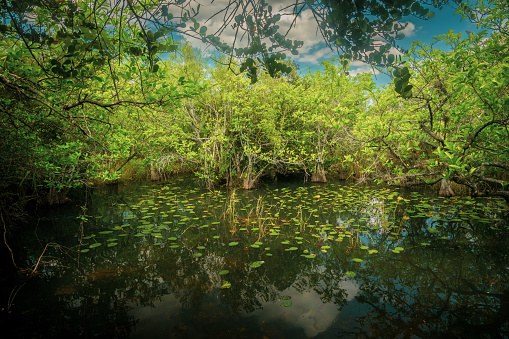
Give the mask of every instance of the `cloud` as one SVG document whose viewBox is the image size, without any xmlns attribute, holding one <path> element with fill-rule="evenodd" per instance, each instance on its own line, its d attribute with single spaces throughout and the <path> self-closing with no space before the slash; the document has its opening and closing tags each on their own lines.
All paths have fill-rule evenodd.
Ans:
<svg viewBox="0 0 509 339">
<path fill-rule="evenodd" d="M 407 23 L 402 23 L 408 25 L 400 32 L 402 33 L 406 36 L 404 37 L 411 37 L 417 34 L 415 33 L 420 30 L 420 26 L 419 28 L 416 28 L 415 24 L 414 24 L 411 22 L 405 22 Z"/>
<path fill-rule="evenodd" d="M 325 60 L 330 59 L 335 56 L 337 56 L 336 52 L 332 51 L 330 48 L 326 47 L 315 51 L 314 52 L 308 51 L 305 53 L 302 51 L 300 51 L 300 54 L 294 57 L 292 57 L 292 59 L 299 63 L 307 63 L 315 65 L 319 64 L 321 60 L 322 61 Z"/>
<path fill-rule="evenodd" d="M 354 76 L 361 73 L 370 73 L 376 75 L 380 73 L 378 70 L 374 69 L 369 65 L 361 61 L 353 61 L 349 63 L 351 68 L 349 72 L 351 74 L 350 75 Z"/>
<path fill-rule="evenodd" d="M 295 19 L 287 9 L 286 12 L 280 11 L 292 3 L 287 0 L 269 1 L 273 8 L 272 15 L 281 14 L 281 19 L 277 24 L 279 27 L 279 33 L 285 35 L 288 31 L 287 39 L 294 40 L 303 41 L 303 46 L 299 49 L 299 53 L 303 55 L 308 53 L 319 44 L 324 42 L 318 30 L 317 24 L 311 10 L 305 10 Z M 226 27 L 221 27 L 224 25 L 225 19 L 231 17 L 233 8 L 228 11 L 220 12 L 228 7 L 229 0 L 216 0 L 213 2 L 205 1 L 201 1 L 202 7 L 199 13 L 195 18 L 201 26 L 207 26 L 207 34 L 216 34 L 220 32 L 220 39 L 231 46 L 235 41 L 235 47 L 245 47 L 249 44 L 248 36 L 241 30 L 234 29 L 231 24 Z M 200 40 L 191 37 L 185 37 L 193 47 L 205 50 L 212 48 Z M 267 38 L 265 42 L 270 47 L 271 43 Z M 320 52 L 322 56 L 325 52 Z M 295 59 L 299 60 L 299 56 Z"/>
<path fill-rule="evenodd" d="M 337 56 L 336 52 L 326 47 L 317 25 L 313 12 L 309 9 L 302 11 L 296 19 L 291 12 L 291 8 L 286 7 L 296 3 L 292 0 L 271 0 L 267 1 L 272 7 L 272 15 L 281 14 L 281 19 L 277 24 L 281 34 L 287 34 L 286 39 L 302 41 L 304 45 L 298 50 L 299 54 L 295 56 L 284 51 L 292 60 L 304 66 L 316 66 L 322 61 Z M 216 34 L 220 31 L 220 39 L 231 46 L 235 41 L 235 47 L 247 47 L 249 42 L 248 37 L 242 30 L 237 30 L 232 27 L 233 20 L 228 26 L 224 27 L 225 19 L 233 18 L 240 13 L 240 8 L 237 13 L 232 12 L 236 3 L 229 0 L 197 0 L 202 6 L 199 13 L 195 18 L 201 26 L 207 26 L 207 34 Z M 380 73 L 361 61 L 350 65 L 352 66 L 351 75 L 366 72 L 376 74 Z M 209 46 L 198 39 L 186 38 L 192 46 L 201 50 L 206 54 L 215 51 L 214 47 Z M 420 29 L 411 22 L 401 22 L 405 27 L 401 32 L 407 37 L 415 36 Z M 396 49 L 392 47 L 389 53 L 398 56 L 402 54 Z M 375 41 L 375 45 L 386 44 L 381 41 Z M 265 42 L 269 47 L 272 43 L 267 39 Z M 228 4 L 233 6 L 228 8 Z"/>
</svg>

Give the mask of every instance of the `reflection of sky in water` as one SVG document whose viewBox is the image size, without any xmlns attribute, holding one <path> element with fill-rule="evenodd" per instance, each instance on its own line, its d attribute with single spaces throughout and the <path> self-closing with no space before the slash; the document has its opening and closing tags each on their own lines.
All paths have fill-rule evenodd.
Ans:
<svg viewBox="0 0 509 339">
<path fill-rule="evenodd" d="M 310 337 L 314 337 L 331 327 L 340 312 L 337 305 L 331 302 L 327 303 L 322 302 L 320 295 L 314 291 L 305 291 L 301 293 L 293 288 L 290 288 L 281 292 L 281 296 L 291 296 L 292 307 L 284 307 L 280 306 L 283 301 L 276 301 L 263 304 L 263 308 L 252 313 L 261 322 L 267 322 L 280 320 L 284 320 L 304 329 L 306 336 Z M 342 285 L 339 288 L 345 289 L 347 294 L 347 301 L 351 301 L 358 293 L 358 285 L 350 281 L 337 282 Z"/>
<path fill-rule="evenodd" d="M 282 307 L 281 303 L 288 300 L 277 300 L 264 302 L 260 299 L 261 308 L 251 313 L 243 311 L 239 313 L 224 309 L 218 296 L 210 295 L 205 298 L 201 310 L 193 310 L 189 312 L 205 312 L 204 317 L 197 316 L 202 324 L 208 327 L 207 322 L 217 322 L 218 327 L 222 326 L 221 322 L 228 322 L 229 326 L 235 327 L 233 322 L 238 321 L 240 329 L 248 328 L 250 323 L 257 327 L 269 326 L 274 323 L 277 327 L 282 324 L 302 330 L 306 337 L 315 337 L 331 328 L 350 329 L 355 322 L 356 302 L 348 303 L 342 310 L 338 310 L 338 306 L 331 302 L 322 302 L 320 294 L 313 290 L 300 292 L 292 287 L 278 293 L 280 297 L 291 296 L 292 307 Z M 179 300 L 172 293 L 162 297 L 160 301 L 154 302 L 153 306 L 141 307 L 132 302 L 127 305 L 132 310 L 131 315 L 138 321 L 133 331 L 132 338 L 147 338 L 147 334 L 152 338 L 167 337 L 169 333 L 174 333 L 178 336 L 184 336 L 193 337 L 194 335 L 203 336 L 203 332 L 197 329 L 194 315 L 189 315 Z M 338 288 L 345 289 L 348 302 L 352 301 L 358 293 L 359 287 L 355 282 L 348 280 L 346 281 L 338 282 Z"/>
<path fill-rule="evenodd" d="M 150 195 L 151 204 L 145 202 L 133 212 L 127 208 L 149 198 L 138 194 L 115 209 L 105 203 L 95 204 L 102 209 L 86 211 L 92 217 L 85 228 L 85 235 L 98 234 L 95 238 L 84 239 L 83 249 L 98 241 L 103 245 L 81 256 L 80 271 L 59 267 L 55 264 L 43 266 L 43 279 L 31 280 L 39 288 L 23 288 L 16 297 L 17 316 L 26 318 L 26 330 L 49 327 L 62 333 L 67 329 L 86 328 L 90 337 L 103 333 L 104 328 L 124 328 L 134 338 L 268 338 L 342 338 L 391 329 L 415 334 L 415 320 L 428 337 L 433 337 L 429 326 L 435 326 L 441 336 L 447 337 L 450 316 L 459 306 L 471 313 L 461 319 L 476 324 L 484 317 L 495 316 L 499 301 L 492 299 L 505 292 L 508 271 L 504 265 L 507 236 L 488 227 L 497 221 L 487 219 L 479 226 L 469 214 L 482 219 L 489 205 L 475 206 L 468 201 L 436 207 L 430 200 L 428 207 L 417 198 L 407 202 L 368 196 L 369 192 L 352 191 L 353 197 L 346 202 L 329 196 L 320 188 L 306 188 L 308 194 L 298 199 L 289 200 L 292 193 L 282 197 L 288 200 L 286 209 L 271 208 L 281 214 L 273 224 L 283 224 L 278 236 L 263 235 L 260 241 L 264 244 L 257 249 L 248 247 L 261 235 L 257 232 L 229 231 L 229 225 L 222 216 L 227 199 L 226 194 L 208 194 L 198 201 L 190 193 L 186 195 L 198 211 L 207 205 L 207 214 L 181 212 L 188 205 L 174 204 L 174 192 L 159 201 Z M 47 219 L 53 223 L 61 222 L 57 233 L 53 227 L 38 227 L 38 235 L 47 242 L 75 244 L 75 229 L 68 226 L 81 211 L 75 211 L 69 218 Z M 256 198 L 256 192 L 241 192 L 237 195 L 245 199 L 238 205 L 244 209 L 239 227 L 254 227 L 247 214 Z M 38 261 L 41 250 L 38 241 L 24 259 L 34 264 Z M 63 324 L 50 312 L 44 312 L 47 305 L 66 314 L 70 322 Z M 137 238 L 139 232 L 161 225 L 162 238 L 155 238 L 149 233 Z M 283 296 L 291 296 L 292 307 L 281 307 Z M 299 257 L 304 249 L 318 256 L 313 259 Z M 303 211 L 305 228 L 293 221 Z M 248 268 L 256 260 L 266 261 L 261 268 Z M 118 246 L 107 248 L 110 239 L 118 236 Z M 156 202 L 163 208 L 148 218 Z M 345 276 L 346 271 L 354 271 L 358 282 Z M 219 289 L 226 279 L 233 285 L 230 289 Z M 239 237 L 239 245 L 231 248 L 228 242 Z M 402 253 L 392 253 L 396 245 L 406 248 Z M 432 307 L 440 304 L 449 305 L 443 312 Z M 434 321 L 433 325 L 420 323 L 426 317 Z M 197 260 L 192 255 L 202 251 L 204 256 Z M 316 193 L 321 193 L 323 201 L 314 201 Z M 331 247 L 323 253 L 319 250 L 323 244 Z M 299 246 L 297 251 L 285 251 L 290 246 Z M 362 258 L 364 263 L 353 263 L 352 258 Z M 218 275 L 224 269 L 231 271 L 228 275 Z M 268 246 L 273 257 L 265 257 Z M 266 208 L 273 203 L 268 196 Z M 336 229 L 328 223 L 347 228 Z M 14 337 L 37 337 L 33 334 Z M 377 250 L 377 254 L 369 254 L 368 250 Z M 171 243 L 181 246 L 172 250 Z M 438 230 L 431 234 L 429 226 Z M 269 219 L 264 226 L 272 227 Z M 104 229 L 113 233 L 100 234 Z M 294 206 L 306 206 L 302 211 Z M 339 238 L 347 230 L 347 237 Z M 332 193 L 337 188 L 328 186 Z M 466 328 L 462 333 L 471 334 Z M 444 285 L 436 285 L 436 279 Z"/>
<path fill-rule="evenodd" d="M 182 308 L 180 302 L 176 299 L 174 295 L 170 294 L 162 297 L 160 301 L 154 302 L 153 307 L 139 307 L 134 303 L 130 303 L 126 306 L 133 309 L 132 314 L 137 321 L 136 325 L 131 336 L 133 338 L 148 338 L 149 333 L 151 338 L 168 337 L 168 334 L 172 332 L 177 325 L 171 320 L 173 315 L 178 314 Z"/>
</svg>

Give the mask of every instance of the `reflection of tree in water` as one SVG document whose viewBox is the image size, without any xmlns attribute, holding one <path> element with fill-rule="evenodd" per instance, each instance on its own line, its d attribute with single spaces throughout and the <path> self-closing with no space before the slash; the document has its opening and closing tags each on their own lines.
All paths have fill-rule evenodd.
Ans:
<svg viewBox="0 0 509 339">
<path fill-rule="evenodd" d="M 337 272 L 324 271 L 322 260 L 303 260 L 298 254 L 274 251 L 274 255 L 281 257 L 276 261 L 267 260 L 262 268 L 249 268 L 249 263 L 260 259 L 258 251 L 242 251 L 241 255 L 222 253 L 228 251 L 223 248 L 213 250 L 208 255 L 198 259 L 192 255 L 193 249 L 183 248 L 168 250 L 161 248 L 154 250 L 151 245 L 141 241 L 133 248 L 114 251 L 106 251 L 95 257 L 83 258 L 80 269 L 54 270 L 47 268 L 53 275 L 41 285 L 43 290 L 55 285 L 55 295 L 46 295 L 33 312 L 39 312 L 41 304 L 57 312 L 44 312 L 40 314 L 40 322 L 35 322 L 40 329 L 51 332 L 66 333 L 80 329 L 82 335 L 89 336 L 110 333 L 115 337 L 127 335 L 137 321 L 131 314 L 131 307 L 152 307 L 165 296 L 170 294 L 177 298 L 182 306 L 182 312 L 193 312 L 190 316 L 201 320 L 218 318 L 223 313 L 240 321 L 242 315 L 240 311 L 250 313 L 262 307 L 263 303 L 275 301 L 282 296 L 282 291 L 292 287 L 300 291 L 313 290 L 324 294 L 324 300 L 334 299 L 344 304 L 344 291 L 338 292 L 334 281 L 337 277 Z M 48 316 L 70 318 L 67 323 L 55 329 L 55 322 L 44 321 Z M 231 281 L 232 285 L 230 289 L 220 289 L 222 279 Z M 231 271 L 224 277 L 218 276 L 218 272 L 226 267 Z M 217 302 L 211 304 L 210 295 L 220 298 Z M 217 312 L 209 312 L 212 306 Z"/>
<path fill-rule="evenodd" d="M 469 239 L 469 232 L 457 232 L 452 240 L 437 239 L 429 245 L 432 249 L 421 246 L 411 247 L 409 242 L 405 251 L 394 255 L 388 260 L 381 257 L 372 259 L 366 263 L 365 270 L 360 271 L 358 277 L 364 281 L 360 288 L 362 293 L 355 299 L 359 302 L 370 306 L 370 310 L 357 320 L 364 326 L 361 335 L 368 337 L 404 337 L 414 335 L 422 337 L 500 337 L 509 335 L 509 292 L 507 284 L 509 280 L 507 268 L 509 254 L 504 250 L 508 244 L 507 236 L 495 240 L 491 231 L 487 227 L 476 235 L 478 242 L 465 241 Z M 437 242 L 448 242 L 456 247 L 450 248 Z"/>
<path fill-rule="evenodd" d="M 281 237 L 264 236 L 260 249 L 249 248 L 254 238 L 243 232 L 230 234 L 229 229 L 214 230 L 194 228 L 186 229 L 185 237 L 178 233 L 180 248 L 170 249 L 167 242 L 155 247 L 153 237 L 126 237 L 125 242 L 111 249 L 103 247 L 81 256 L 80 270 L 47 267 L 43 279 L 29 282 L 41 289 L 40 298 L 34 306 L 27 292 L 25 299 L 20 293 L 16 306 L 27 311 L 19 318 L 20 324 L 29 321 L 46 333 L 70 333 L 78 329 L 83 336 L 92 336 L 98 333 L 118 337 L 126 336 L 134 329 L 138 320 L 133 314 L 137 309 L 157 307 L 171 296 L 177 305 L 170 318 L 179 333 L 193 324 L 203 333 L 220 327 L 237 326 L 249 328 L 248 314 L 261 309 L 268 303 L 275 303 L 288 289 L 304 293 L 315 291 L 323 303 L 333 302 L 339 311 L 349 304 L 349 295 L 344 283 L 346 270 L 358 273 L 355 282 L 361 286 L 355 302 L 366 305 L 367 312 L 359 315 L 351 328 L 362 328 L 351 335 L 392 337 L 416 335 L 426 337 L 467 335 L 486 332 L 495 336 L 499 333 L 507 334 L 508 289 L 506 285 L 508 270 L 507 238 L 485 226 L 468 221 L 454 222 L 454 213 L 444 215 L 439 234 L 430 237 L 427 231 L 429 216 L 404 219 L 406 208 L 402 201 L 388 206 L 383 200 L 365 197 L 358 204 L 340 213 L 317 206 L 318 211 L 307 210 L 304 217 L 312 224 L 352 220 L 347 229 L 353 236 L 338 243 L 327 238 L 330 232 L 307 228 L 300 235 L 305 238 L 305 247 L 318 254 L 322 242 L 332 246 L 327 253 L 321 253 L 314 259 L 301 258 L 302 251 L 287 251 L 280 241 L 293 238 L 300 227 L 282 226 Z M 357 237 L 359 220 L 376 213 L 361 230 L 371 234 Z M 75 237 L 77 226 L 64 228 L 59 237 Z M 123 212 L 109 212 L 106 208 L 103 214 L 117 220 L 124 220 Z M 359 249 L 361 242 L 380 252 L 372 256 Z M 238 247 L 227 246 L 230 237 L 240 238 Z M 250 268 L 248 264 L 261 260 L 266 262 L 259 268 Z M 390 251 L 400 245 L 406 248 L 399 255 Z M 362 265 L 352 262 L 353 256 L 366 259 Z M 39 253 L 37 249 L 26 256 L 35 261 Z M 231 282 L 231 289 L 221 289 L 223 280 Z M 266 257 L 263 247 L 271 247 L 272 258 Z M 380 223 L 392 222 L 393 229 L 387 230 Z M 66 319 L 65 324 L 54 324 L 55 317 Z M 217 274 L 226 268 L 231 272 L 223 277 Z M 281 213 L 280 218 L 291 219 L 296 211 L 285 216 Z M 456 211 L 468 213 L 470 207 L 466 206 Z M 220 234 L 222 240 L 211 240 L 214 234 Z M 260 334 L 260 329 L 250 328 L 251 332 Z M 193 255 L 199 252 L 204 253 L 200 259 Z M 52 296 L 42 290 L 54 290 Z M 287 204 L 300 204 L 298 199 Z"/>
</svg>

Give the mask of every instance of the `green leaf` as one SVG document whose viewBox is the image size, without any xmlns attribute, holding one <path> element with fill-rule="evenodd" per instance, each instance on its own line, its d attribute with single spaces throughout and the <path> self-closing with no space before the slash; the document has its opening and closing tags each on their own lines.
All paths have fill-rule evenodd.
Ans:
<svg viewBox="0 0 509 339">
<path fill-rule="evenodd" d="M 257 268 L 261 266 L 263 263 L 264 265 L 264 261 L 256 261 L 252 263 L 249 267 L 253 268 Z"/>
</svg>

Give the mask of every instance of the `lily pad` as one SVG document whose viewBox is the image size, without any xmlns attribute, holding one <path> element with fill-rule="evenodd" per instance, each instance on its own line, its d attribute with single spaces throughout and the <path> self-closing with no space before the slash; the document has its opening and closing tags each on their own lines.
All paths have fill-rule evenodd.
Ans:
<svg viewBox="0 0 509 339">
<path fill-rule="evenodd" d="M 264 264 L 264 261 L 257 261 L 253 262 L 250 266 L 252 268 L 257 268 Z"/>
</svg>

